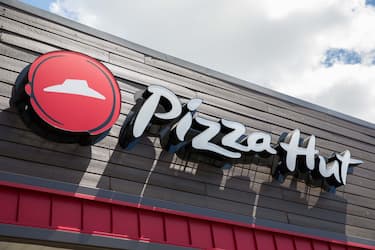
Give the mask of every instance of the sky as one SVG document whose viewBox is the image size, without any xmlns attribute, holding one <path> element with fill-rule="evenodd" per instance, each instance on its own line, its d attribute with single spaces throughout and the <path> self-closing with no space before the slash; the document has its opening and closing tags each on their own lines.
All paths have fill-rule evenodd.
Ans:
<svg viewBox="0 0 375 250">
<path fill-rule="evenodd" d="M 23 0 L 27 3 L 153 49 L 248 81 L 364 120 L 375 123 L 375 0 L 316 0 L 312 1 L 294 0 L 275 1 L 269 0 L 239 0 L 235 1 L 225 0 L 140 0 L 136 1 L 124 0 Z"/>
</svg>

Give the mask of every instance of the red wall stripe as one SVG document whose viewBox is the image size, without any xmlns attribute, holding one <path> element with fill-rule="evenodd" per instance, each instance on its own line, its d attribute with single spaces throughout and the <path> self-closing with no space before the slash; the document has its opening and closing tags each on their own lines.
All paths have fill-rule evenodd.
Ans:
<svg viewBox="0 0 375 250">
<path fill-rule="evenodd" d="M 169 243 L 167 244 L 171 244 L 176 245 L 174 244 L 183 245 L 190 245 L 189 232 L 188 220 L 187 219 L 180 216 L 170 215 L 166 215 L 165 218 L 166 240 Z"/>
<path fill-rule="evenodd" d="M 141 239 L 148 241 L 155 242 L 163 242 L 165 241 L 164 228 L 164 222 L 163 215 L 159 213 L 151 211 L 140 211 L 140 221 L 141 235 Z"/>
<path fill-rule="evenodd" d="M 0 184 L 0 223 L 7 223 L 28 226 L 69 231 L 77 231 L 83 233 L 95 234 L 161 243 L 205 249 L 241 249 L 274 250 L 292 249 L 321 250 L 326 249 L 336 250 L 347 249 L 349 245 L 351 250 L 367 248 L 361 244 L 332 241 L 278 231 L 270 230 L 253 225 L 245 226 L 230 222 L 213 219 L 199 218 L 183 213 L 174 213 L 170 210 L 164 209 L 150 208 L 145 206 L 129 205 L 123 202 L 115 202 L 111 200 L 98 199 L 80 194 L 58 193 L 46 189 L 40 190 L 32 190 L 24 186 L 17 187 L 13 183 L 11 187 Z M 368 249 L 375 249 L 375 247 L 368 246 Z"/>
<path fill-rule="evenodd" d="M 325 242 L 319 241 L 313 241 L 313 246 L 314 250 L 330 250 L 329 244 Z"/>
<path fill-rule="evenodd" d="M 212 226 L 213 233 L 214 239 L 214 245 L 216 248 L 225 249 L 236 249 L 235 243 L 235 239 L 233 236 L 232 228 L 230 225 L 218 223 L 213 223 Z"/>
<path fill-rule="evenodd" d="M 294 249 L 295 247 L 294 241 L 292 237 L 287 236 L 278 234 L 275 234 L 274 236 L 277 248 L 277 250 L 285 250 Z"/>
<path fill-rule="evenodd" d="M 276 248 L 273 236 L 274 236 L 273 233 L 264 231 L 256 231 L 255 235 L 257 247 L 258 250 L 275 250 L 278 248 Z"/>
<path fill-rule="evenodd" d="M 57 228 L 66 229 L 70 229 L 75 231 L 79 231 L 82 227 L 82 213 L 81 215 L 82 207 L 82 201 L 78 199 L 68 197 L 58 196 L 52 196 L 52 221 L 51 226 Z"/>
<path fill-rule="evenodd" d="M 312 245 L 312 241 L 310 239 L 304 238 L 294 238 L 294 242 L 295 248 L 296 249 L 313 250 Z"/>
<path fill-rule="evenodd" d="M 330 244 L 330 250 L 346 250 L 347 248 L 345 246 L 341 245 L 334 244 Z"/>
<path fill-rule="evenodd" d="M 112 233 L 111 226 L 111 206 L 108 204 L 104 204 L 99 202 L 91 201 L 83 201 L 83 224 L 82 231 L 92 233 L 100 232 L 107 233 Z"/>
<path fill-rule="evenodd" d="M 38 192 L 30 191 L 21 191 L 19 200 L 18 209 L 18 222 L 20 222 L 24 225 L 30 226 L 34 226 L 46 228 L 51 226 L 50 222 L 51 202 L 51 196 L 48 194 Z"/>
<path fill-rule="evenodd" d="M 17 221 L 18 207 L 18 198 L 19 193 L 17 189 L 14 189 L 5 187 L 1 187 L 0 198 L 0 208 L 1 206 L 0 220 L 6 223 L 14 223 Z"/>
<path fill-rule="evenodd" d="M 246 229 L 238 227 L 236 228 L 234 228 L 234 232 L 237 248 L 240 250 L 257 249 L 255 239 L 253 234 L 253 230 Z"/>
<path fill-rule="evenodd" d="M 113 206 L 112 209 L 113 234 L 123 235 L 128 238 L 137 239 L 140 237 L 139 232 L 139 227 L 138 214 L 137 210 L 133 208 L 117 206 Z"/>
<path fill-rule="evenodd" d="M 213 241 L 211 229 L 211 225 L 208 223 L 204 221 L 195 219 L 191 219 L 189 220 L 190 226 L 191 244 L 194 248 L 199 246 L 203 248 L 210 248 L 214 247 L 214 243 Z"/>
</svg>

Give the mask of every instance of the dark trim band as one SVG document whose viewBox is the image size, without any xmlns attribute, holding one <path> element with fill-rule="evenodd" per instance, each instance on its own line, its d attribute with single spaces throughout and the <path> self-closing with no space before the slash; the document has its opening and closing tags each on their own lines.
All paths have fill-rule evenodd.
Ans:
<svg viewBox="0 0 375 250">
<path fill-rule="evenodd" d="M 51 242 L 55 242 L 71 244 L 75 244 L 85 246 L 100 247 L 120 249 L 131 249 L 144 250 L 148 249 L 163 250 L 184 250 L 193 249 L 195 248 L 190 248 L 170 245 L 138 241 L 126 239 L 119 239 L 115 238 L 88 234 L 67 232 L 63 231 L 35 228 L 5 224 L 0 224 L 0 231 L 1 237 L 14 237 L 35 240 L 42 240 Z"/>
</svg>

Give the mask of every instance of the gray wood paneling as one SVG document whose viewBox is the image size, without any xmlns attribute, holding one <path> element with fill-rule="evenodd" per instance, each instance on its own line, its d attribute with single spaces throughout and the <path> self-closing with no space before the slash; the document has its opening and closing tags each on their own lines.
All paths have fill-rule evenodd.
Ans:
<svg viewBox="0 0 375 250">
<path fill-rule="evenodd" d="M 273 105 L 270 107 L 277 107 L 281 108 L 285 112 L 291 112 L 293 113 L 292 117 L 297 114 L 308 114 L 308 116 L 327 122 L 332 123 L 336 125 L 341 126 L 355 130 L 374 136 L 375 134 L 373 130 L 368 128 L 344 121 L 342 119 L 338 119 L 327 114 L 288 103 L 265 95 L 254 93 L 245 89 L 245 94 L 244 91 L 244 87 L 236 86 L 227 82 L 195 72 L 189 69 L 184 68 L 180 66 L 176 65 L 149 56 L 145 56 L 145 63 L 160 69 L 197 80 L 217 86 L 221 86 L 225 89 L 234 89 L 238 92 L 244 94 L 248 97 L 252 99 L 252 101 L 258 101 Z M 271 114 L 273 112 L 270 110 Z"/>
<path fill-rule="evenodd" d="M 107 65 L 113 72 L 119 71 L 118 76 L 122 76 L 127 79 L 135 81 L 140 81 L 145 83 L 152 82 L 149 84 L 157 83 L 165 85 L 171 89 L 170 82 L 185 86 L 192 89 L 204 90 L 212 95 L 196 93 L 182 93 L 174 89 L 177 93 L 190 98 L 195 95 L 202 98 L 208 103 L 213 103 L 220 107 L 225 107 L 231 111 L 245 111 L 249 104 L 253 108 L 262 108 L 268 112 L 268 109 L 263 102 L 263 106 L 258 106 L 253 103 L 249 103 L 249 98 L 244 98 L 239 94 L 220 89 L 214 86 L 210 86 L 207 90 L 208 85 L 200 82 L 194 81 L 188 78 L 176 76 L 167 72 L 151 68 L 146 65 L 112 54 L 110 54 L 109 61 L 122 65 L 126 65 L 126 67 L 144 74 L 140 76 L 130 71 L 125 71 L 111 65 Z M 319 123 L 319 121 L 315 121 L 310 118 L 305 121 L 304 117 L 301 117 L 300 121 L 307 122 L 311 121 L 310 125 L 315 123 L 318 129 L 314 129 L 299 123 L 297 123 L 301 129 L 305 129 L 306 133 L 315 134 L 324 138 L 332 139 L 338 139 L 334 136 L 338 133 L 342 135 L 355 138 L 357 140 L 350 142 L 356 144 L 358 139 L 367 142 L 361 147 L 374 151 L 373 138 L 358 132 L 335 126 L 329 126 L 329 130 L 335 133 L 324 133 L 325 123 Z M 247 109 L 247 114 L 255 118 L 264 120 L 268 122 L 275 123 L 284 126 L 293 126 L 295 122 L 288 119 L 283 119 L 275 115 L 264 112 L 259 112 L 253 109 Z M 7 36 L 11 36 L 5 32 L 4 36 L 10 40 L 13 45 L 15 43 Z M 144 75 L 150 75 L 158 80 L 147 78 Z M 293 115 L 287 114 L 286 118 L 294 117 Z M 30 47 L 30 44 L 25 41 L 24 45 Z M 166 83 L 160 83 L 160 79 L 166 81 Z M 67 44 L 64 49 L 71 49 Z M 44 51 L 45 52 L 55 49 L 51 48 Z M 240 99 L 240 105 L 235 105 Z M 220 95 L 216 99 L 213 95 Z M 50 40 L 48 36 L 44 40 Z M 30 38 L 35 38 L 35 36 L 30 36 Z M 214 101 L 210 101 L 213 97 Z M 339 141 L 342 138 L 338 137 Z M 177 78 L 176 81 L 172 79 Z M 224 101 L 229 98 L 227 102 Z M 39 48 L 41 46 L 35 46 Z"/>
<path fill-rule="evenodd" d="M 317 228 L 363 238 L 375 239 L 375 130 L 336 117 L 287 102 L 189 69 L 178 66 L 71 28 L 9 8 L 1 8 L 0 14 L 0 170 L 107 189 L 137 195 L 243 215 L 313 228 Z M 173 90 L 181 99 L 201 98 L 205 101 L 199 110 L 202 116 L 214 119 L 225 118 L 244 123 L 249 131 L 259 130 L 271 133 L 274 144 L 281 132 L 300 128 L 304 136 L 312 134 L 317 135 L 317 148 L 325 155 L 347 149 L 351 151 L 354 157 L 364 160 L 363 164 L 355 168 L 353 174 L 348 176 L 347 185 L 338 189 L 336 194 L 329 194 L 317 188 L 308 187 L 301 181 L 289 177 L 281 184 L 271 179 L 269 167 L 260 165 L 256 162 L 237 164 L 229 171 L 218 169 L 204 163 L 192 163 L 162 151 L 158 139 L 146 137 L 130 152 L 117 147 L 117 138 L 122 124 L 134 103 L 132 94 L 153 84 L 161 85 Z M 114 74 L 121 88 L 122 106 L 120 118 L 105 139 L 89 148 L 73 144 L 60 144 L 40 138 L 28 129 L 14 110 L 9 108 L 9 100 L 14 82 L 19 72 L 39 55 L 57 49 L 75 50 L 89 55 L 103 62 Z"/>
<path fill-rule="evenodd" d="M 100 39 L 72 29 L 40 18 L 36 18 L 25 13 L 20 12 L 9 8 L 4 8 L 1 13 L 4 16 L 8 18 L 36 28 L 42 29 L 54 34 L 95 47 L 111 51 L 115 53 L 124 57 L 132 59 L 136 61 L 144 62 L 144 56 L 143 54 L 119 45 Z"/>
<path fill-rule="evenodd" d="M 200 110 L 203 114 L 209 114 L 215 118 L 213 119 L 218 119 L 221 117 L 241 122 L 250 127 L 254 129 L 268 132 L 274 134 L 273 138 L 273 142 L 276 143 L 278 137 L 282 132 L 289 131 L 297 127 L 301 124 L 292 123 L 295 127 L 291 126 L 287 128 L 268 123 L 264 121 L 258 120 L 260 116 L 249 117 L 247 112 L 245 115 L 228 111 L 222 108 L 217 107 L 203 104 Z M 320 137 L 321 131 L 315 128 L 313 132 L 317 137 L 317 145 L 320 146 L 323 150 L 327 149 L 327 156 L 333 151 L 342 151 L 348 148 L 352 144 L 354 144 L 351 151 L 355 157 L 359 157 L 366 160 L 374 161 L 374 154 L 366 152 L 367 150 L 371 152 L 373 147 L 362 143 L 357 143 L 353 139 L 349 139 L 345 138 L 342 141 L 346 144 L 342 145 L 331 140 L 341 137 L 330 135 L 330 140 Z M 11 82 L 14 81 L 11 77 L 13 75 L 15 80 L 17 74 L 11 74 L 10 77 L 8 72 L 7 73 L 7 78 L 3 80 Z M 121 89 L 128 89 L 124 84 L 120 84 Z M 122 101 L 130 100 L 127 102 L 132 103 L 132 99 L 126 98 Z M 8 67 L 8 63 L 4 63 L 2 67 Z M 306 136 L 311 135 L 308 133 L 301 133 Z M 185 93 L 184 97 L 189 97 L 188 94 Z M 323 133 L 323 136 L 328 136 L 326 135 L 330 133 Z M 161 81 L 158 83 L 162 84 L 165 83 Z M 152 78 L 148 81 L 152 82 Z M 127 95 L 127 97 L 131 97 L 131 95 Z M 251 111 L 249 108 L 248 110 L 250 113 Z M 267 120 L 265 117 L 263 120 Z M 303 128 L 301 132 L 304 132 Z M 192 95 L 194 93 L 189 93 Z"/>
<path fill-rule="evenodd" d="M 46 43 L 55 47 L 67 49 L 72 50 L 79 51 L 100 60 L 108 61 L 109 53 L 101 49 L 96 48 L 64 37 L 39 29 L 33 27 L 26 24 L 23 24 L 4 17 L 0 17 L 1 27 L 5 31 L 17 33 L 24 36 L 34 39 L 38 41 Z"/>
<path fill-rule="evenodd" d="M 144 153 L 149 151 L 153 148 L 150 147 L 149 149 L 151 149 L 146 151 L 143 149 L 139 151 L 143 153 L 142 154 L 143 158 L 145 155 Z M 269 180 L 269 175 L 268 174 L 265 175 L 267 180 L 268 178 Z M 267 174 L 269 172 L 268 168 L 265 169 L 267 169 L 266 172 Z M 142 162 L 141 159 L 143 159 L 139 157 L 140 159 L 138 161 Z M 153 156 L 149 156 L 150 158 Z M 135 162 L 137 162 L 136 160 Z M 133 164 L 135 164 L 134 162 Z M 259 176 L 258 177 L 259 179 Z"/>
</svg>

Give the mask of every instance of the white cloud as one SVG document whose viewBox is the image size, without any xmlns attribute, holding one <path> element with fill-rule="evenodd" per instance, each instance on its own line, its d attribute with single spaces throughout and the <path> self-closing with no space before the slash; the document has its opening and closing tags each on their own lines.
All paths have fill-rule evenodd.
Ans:
<svg viewBox="0 0 375 250">
<path fill-rule="evenodd" d="M 371 64 L 375 54 L 375 8 L 366 6 L 364 0 L 270 1 L 242 0 L 238 1 L 210 0 L 203 1 L 197 0 L 104 1 L 96 0 L 58 0 L 51 5 L 51 11 L 77 20 L 83 23 L 157 50 L 268 87 L 369 121 L 375 122 L 375 77 L 375 66 Z M 342 48 L 357 51 L 362 57 L 362 63 L 353 65 L 336 64 L 332 67 L 326 68 L 320 63 L 324 59 L 325 51 L 330 48 Z"/>
</svg>

